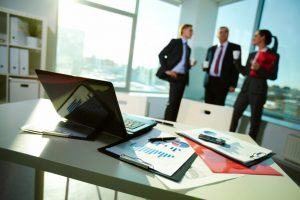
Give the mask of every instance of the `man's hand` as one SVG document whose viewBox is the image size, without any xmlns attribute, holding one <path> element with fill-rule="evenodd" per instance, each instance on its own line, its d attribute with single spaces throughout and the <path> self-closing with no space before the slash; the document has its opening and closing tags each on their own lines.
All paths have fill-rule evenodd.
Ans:
<svg viewBox="0 0 300 200">
<path fill-rule="evenodd" d="M 252 64 L 251 69 L 257 71 L 260 67 L 260 65 L 259 64 L 255 62 L 255 63 Z"/>
<path fill-rule="evenodd" d="M 229 88 L 229 92 L 235 92 L 235 87 L 230 86 Z"/>
<path fill-rule="evenodd" d="M 177 73 L 173 71 L 168 70 L 168 71 L 165 72 L 167 75 L 173 78 L 177 78 Z"/>
<path fill-rule="evenodd" d="M 193 60 L 195 59 L 191 60 L 190 61 L 190 66 L 192 67 L 196 65 L 197 64 L 197 60 Z"/>
</svg>

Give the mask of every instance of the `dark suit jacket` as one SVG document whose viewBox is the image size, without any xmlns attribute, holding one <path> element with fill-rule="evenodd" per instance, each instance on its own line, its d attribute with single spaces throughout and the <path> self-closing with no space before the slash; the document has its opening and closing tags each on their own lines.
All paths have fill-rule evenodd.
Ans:
<svg viewBox="0 0 300 200">
<path fill-rule="evenodd" d="M 176 66 L 180 61 L 182 57 L 183 51 L 183 46 L 182 39 L 180 38 L 178 39 L 172 39 L 169 43 L 159 54 L 159 59 L 161 66 L 158 70 L 156 74 L 157 77 L 161 79 L 169 81 L 170 80 L 169 76 L 164 73 L 168 70 L 170 70 Z M 187 44 L 186 61 L 186 66 L 187 75 L 189 75 L 189 69 L 191 68 L 189 59 L 190 60 L 191 49 Z M 188 78 L 187 80 L 187 85 L 188 83 Z"/>
<path fill-rule="evenodd" d="M 238 49 L 241 53 L 241 49 L 240 45 L 239 45 L 229 42 L 223 59 L 222 65 L 222 69 L 220 78 L 224 80 L 224 86 L 229 88 L 230 86 L 235 87 L 237 86 L 238 76 L 239 72 L 236 69 L 233 62 L 233 51 Z M 209 73 L 211 65 L 213 61 L 214 55 L 217 48 L 217 45 L 210 47 L 207 52 L 206 59 L 209 63 L 209 68 L 205 70 L 207 72 L 206 75 L 204 82 L 204 86 L 206 86 L 209 80 Z"/>
<path fill-rule="evenodd" d="M 244 67 L 237 63 L 235 63 L 235 66 L 239 72 L 245 76 L 246 76 L 246 78 L 241 89 L 242 92 L 245 92 L 253 94 L 263 95 L 267 95 L 267 90 L 268 88 L 267 83 L 267 79 L 274 80 L 278 79 L 277 78 L 278 68 L 279 58 L 280 58 L 279 54 L 273 52 L 269 49 L 268 48 L 267 52 L 274 53 L 277 57 L 276 61 L 273 66 L 271 71 L 265 70 L 267 69 L 261 68 L 256 71 L 258 77 L 253 77 L 249 76 L 251 68 L 251 61 L 254 59 L 257 52 L 253 52 L 249 54 L 247 61 L 246 66 Z"/>
</svg>

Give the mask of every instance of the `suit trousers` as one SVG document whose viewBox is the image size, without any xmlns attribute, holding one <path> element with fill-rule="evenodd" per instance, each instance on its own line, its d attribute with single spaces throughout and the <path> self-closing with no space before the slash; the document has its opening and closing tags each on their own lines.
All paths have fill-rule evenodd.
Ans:
<svg viewBox="0 0 300 200">
<path fill-rule="evenodd" d="M 235 132 L 238 125 L 239 120 L 247 106 L 250 105 L 251 114 L 250 121 L 250 130 L 249 135 L 256 141 L 259 130 L 259 126 L 260 126 L 263 109 L 263 105 L 265 104 L 266 100 L 266 95 L 264 94 L 255 94 L 247 92 L 241 91 L 237 98 L 235 103 L 234 108 L 233 114 L 231 122 L 230 129 L 231 132 Z"/>
<path fill-rule="evenodd" d="M 187 82 L 187 78 L 188 76 L 184 74 L 185 75 L 178 74 L 177 78 L 170 78 L 169 83 L 170 83 L 169 92 L 169 97 L 168 102 L 166 107 L 164 119 L 170 121 L 176 121 L 180 105 L 182 97 L 183 97 L 185 87 Z"/>
<path fill-rule="evenodd" d="M 229 87 L 227 87 L 226 80 L 225 80 L 222 78 L 209 76 L 208 82 L 205 88 L 205 103 L 213 104 L 218 105 L 224 106 L 226 97 L 229 89 Z"/>
</svg>

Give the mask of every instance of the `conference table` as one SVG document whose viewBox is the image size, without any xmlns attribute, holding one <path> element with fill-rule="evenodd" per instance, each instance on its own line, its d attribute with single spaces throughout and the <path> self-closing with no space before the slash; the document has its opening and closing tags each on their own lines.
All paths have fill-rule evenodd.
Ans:
<svg viewBox="0 0 300 200">
<path fill-rule="evenodd" d="M 49 100 L 45 99 L 39 99 L 20 102 L 4 104 L 0 105 L 0 159 L 16 163 L 34 168 L 36 172 L 35 182 L 36 180 L 35 199 L 43 199 L 43 172 L 50 172 L 89 183 L 149 199 L 168 199 L 172 200 L 181 199 L 204 199 L 227 200 L 241 199 L 245 200 L 249 199 L 296 200 L 300 199 L 300 189 L 283 170 L 273 161 L 271 166 L 284 175 L 282 176 L 248 175 L 235 179 L 223 182 L 185 190 L 170 190 L 152 173 L 123 162 L 97 151 L 97 149 L 116 141 L 116 138 L 110 136 L 105 134 L 101 134 L 93 141 L 86 141 L 67 138 L 29 134 L 22 132 L 19 127 L 34 121 L 46 122 L 57 116 L 54 108 Z M 154 129 L 174 134 L 176 129 L 189 129 L 196 128 L 183 124 L 175 123 L 174 127 L 158 124 Z M 255 143 L 248 135 L 235 133 L 227 133 L 248 142 Z"/>
</svg>

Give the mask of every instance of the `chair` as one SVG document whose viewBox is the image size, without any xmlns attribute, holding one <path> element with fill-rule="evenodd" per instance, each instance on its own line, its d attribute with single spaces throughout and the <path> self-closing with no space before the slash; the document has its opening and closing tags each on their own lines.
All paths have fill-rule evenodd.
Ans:
<svg viewBox="0 0 300 200">
<path fill-rule="evenodd" d="M 147 98 L 146 96 L 134 95 L 128 93 L 118 92 L 116 94 L 121 112 L 131 114 L 145 116 L 147 116 L 148 112 L 148 105 Z"/>
<path fill-rule="evenodd" d="M 233 108 L 229 107 L 215 105 L 211 104 L 207 104 L 202 102 L 194 101 L 195 100 L 182 99 L 177 119 L 177 122 L 188 124 L 200 127 L 204 127 L 216 129 L 218 130 L 229 131 L 231 120 L 231 119 L 233 112 Z"/>
</svg>

